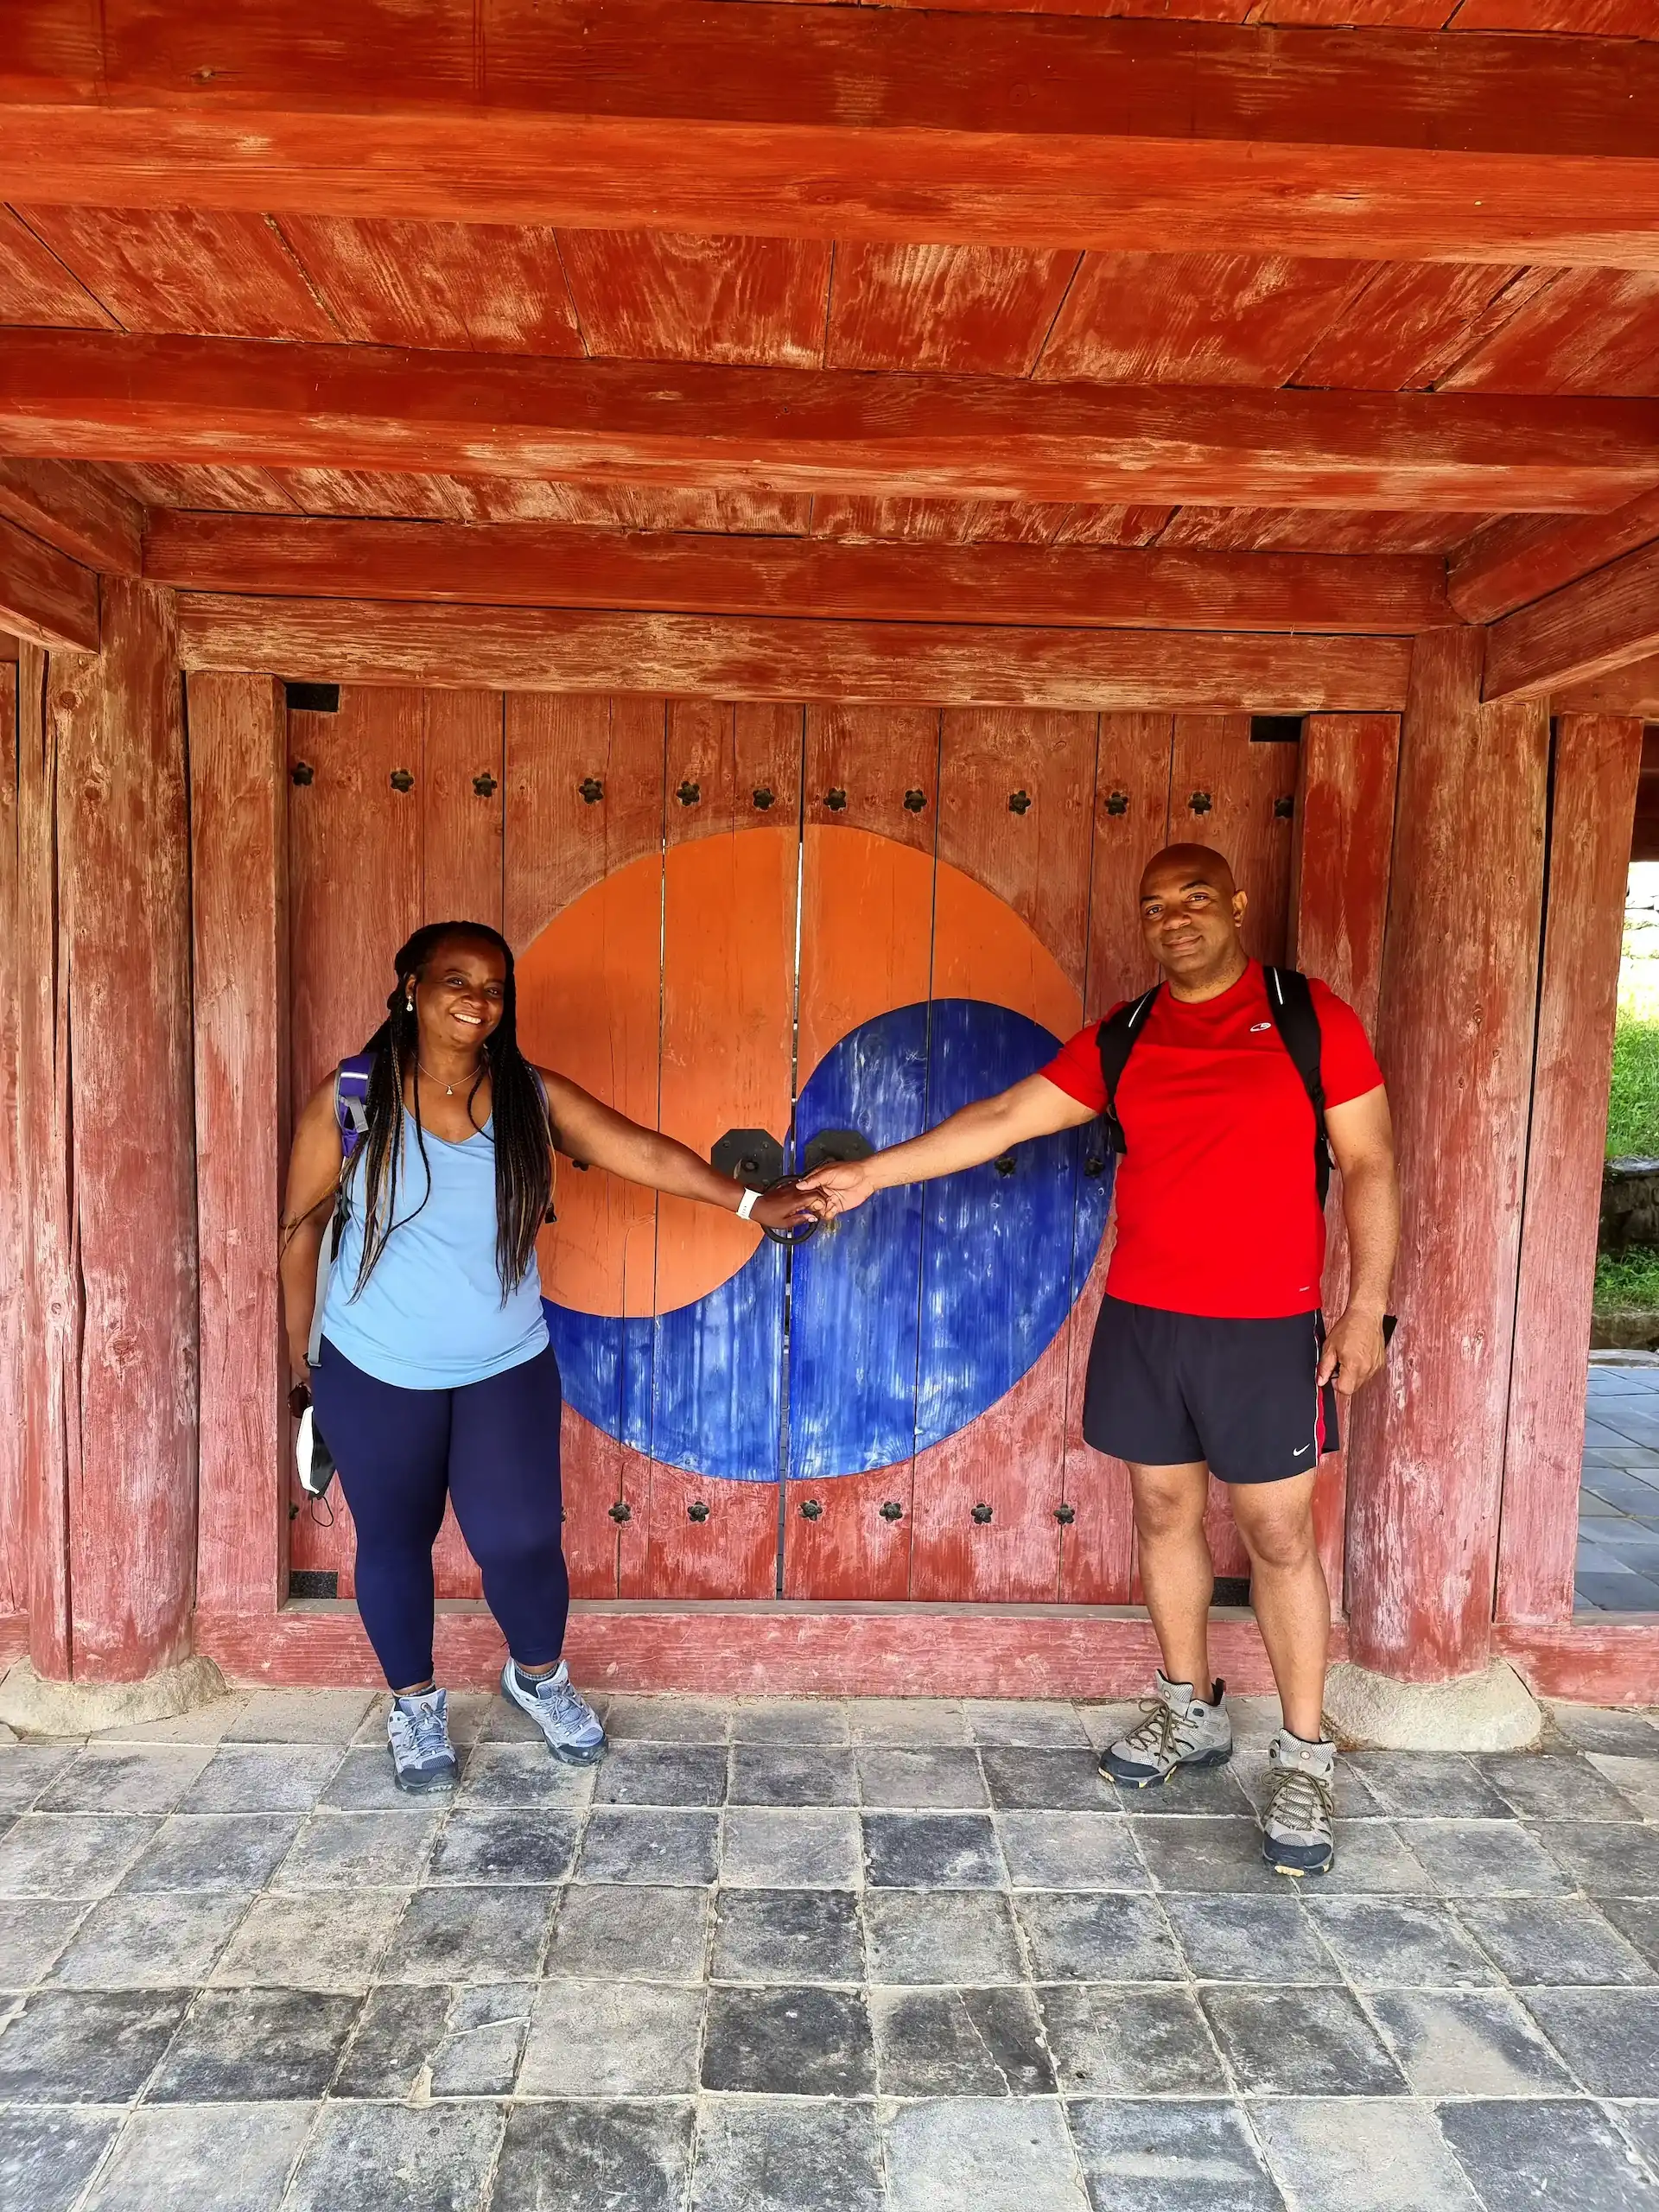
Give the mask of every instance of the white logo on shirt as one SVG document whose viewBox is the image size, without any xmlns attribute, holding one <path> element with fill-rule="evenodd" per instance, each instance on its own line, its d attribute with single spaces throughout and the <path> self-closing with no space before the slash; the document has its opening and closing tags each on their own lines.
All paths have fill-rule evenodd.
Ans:
<svg viewBox="0 0 1659 2212">
<path fill-rule="evenodd" d="M 1269 1020 L 1251 1025 L 1250 1033 L 1258 1033 L 1269 1030 L 1273 1025 Z"/>
</svg>

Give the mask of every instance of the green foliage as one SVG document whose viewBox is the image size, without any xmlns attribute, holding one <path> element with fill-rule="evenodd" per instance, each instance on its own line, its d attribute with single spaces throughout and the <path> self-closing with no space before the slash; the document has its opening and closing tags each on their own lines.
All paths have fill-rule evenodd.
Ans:
<svg viewBox="0 0 1659 2212">
<path fill-rule="evenodd" d="M 1599 1310 L 1659 1310 L 1659 1251 L 1649 1247 L 1632 1246 L 1619 1253 L 1600 1253 L 1597 1262 L 1594 1304 Z"/>
<path fill-rule="evenodd" d="M 1659 1156 L 1659 1020 L 1643 1020 L 1621 1007 L 1618 1020 L 1614 1044 L 1606 1145 L 1608 1157 Z"/>
</svg>

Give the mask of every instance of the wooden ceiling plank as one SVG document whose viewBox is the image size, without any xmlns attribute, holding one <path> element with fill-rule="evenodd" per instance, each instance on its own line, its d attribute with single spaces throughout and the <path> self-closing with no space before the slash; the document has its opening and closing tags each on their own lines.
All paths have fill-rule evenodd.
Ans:
<svg viewBox="0 0 1659 2212">
<path fill-rule="evenodd" d="M 99 65 L 63 75 L 63 0 L 10 0 L 0 137 L 0 194 L 50 202 L 679 230 L 1145 251 L 1218 251 L 1659 268 L 1659 41 L 1622 37 L 1468 36 L 1431 30 L 1291 28 L 889 8 L 714 4 L 712 0 L 454 0 L 411 11 L 405 0 L 112 0 L 68 44 Z"/>
<path fill-rule="evenodd" d="M 1608 513 L 1567 518 L 1558 515 L 1514 514 L 1491 522 L 1451 557 L 1448 583 L 1450 597 L 1457 611 L 1468 621 L 1489 623 L 1600 567 L 1659 535 L 1659 491 L 1649 491 Z"/>
<path fill-rule="evenodd" d="M 1134 631 L 1112 632 L 886 624 L 405 604 L 341 600 L 278 600 L 186 594 L 178 602 L 181 653 L 185 666 L 266 670 L 302 678 L 575 691 L 630 691 L 728 698 L 1068 707 L 1084 711 L 1148 702 L 1195 711 L 1389 711 L 1402 704 L 1411 648 L 1405 639 Z"/>
<path fill-rule="evenodd" d="M 1474 514 L 1377 510 L 1337 511 L 1319 508 L 1243 508 L 1194 505 L 1182 507 L 1156 537 L 1160 550 L 1180 547 L 1220 550 L 1321 553 L 1346 556 L 1441 554 L 1467 537 L 1484 518 Z"/>
<path fill-rule="evenodd" d="M 12 453 L 419 473 L 562 476 L 702 487 L 1046 501 L 1452 510 L 1607 510 L 1659 481 L 1659 402 L 1032 385 L 1018 380 L 603 362 L 31 330 L 0 332 L 0 448 Z"/>
<path fill-rule="evenodd" d="M 1022 546 L 857 545 L 816 540 L 603 533 L 524 524 L 468 528 L 392 522 L 331 522 L 152 512 L 144 549 L 145 578 L 188 592 L 749 614 L 805 613 L 839 620 L 1001 622 L 1019 625 L 1408 634 L 1449 621 L 1442 563 L 1435 559 L 1220 555 L 1077 548 L 1058 552 Z"/>
<path fill-rule="evenodd" d="M 51 651 L 98 652 L 99 644 L 99 580 L 96 573 L 9 522 L 0 520 L 0 628 Z"/>
<path fill-rule="evenodd" d="M 60 461 L 13 459 L 0 455 L 0 514 L 84 565 L 111 574 L 137 575 L 140 568 L 143 515 L 140 503 L 103 480 L 97 472 Z"/>
<path fill-rule="evenodd" d="M 861 370 L 933 370 L 946 372 L 1027 376 L 1034 367 L 1081 258 L 1075 251 L 1043 252 L 1004 247 L 849 241 L 836 248 L 826 365 Z"/>
<path fill-rule="evenodd" d="M 469 225 L 287 214 L 277 226 L 330 310 L 342 335 L 356 342 L 471 352 L 524 352 L 552 356 L 579 357 L 583 348 L 559 256 L 557 234 L 550 226 Z"/>
<path fill-rule="evenodd" d="M 0 207 L 0 321 L 106 329 L 115 325 L 106 308 L 11 209 Z"/>
<path fill-rule="evenodd" d="M 1488 700 L 1553 694 L 1593 681 L 1659 651 L 1659 539 L 1489 626 L 1482 696 Z"/>
<path fill-rule="evenodd" d="M 1317 341 L 1298 370 L 1296 382 L 1315 387 L 1382 390 L 1427 389 L 1467 351 L 1481 322 L 1531 274 L 1515 264 L 1491 265 L 1407 262 L 1383 265 Z"/>
<path fill-rule="evenodd" d="M 222 213 L 199 209 L 101 208 L 29 205 L 21 210 L 31 227 L 130 331 L 267 339 L 327 340 L 340 334 L 272 223 L 261 214 Z"/>
<path fill-rule="evenodd" d="M 1562 270 L 1438 381 L 1441 390 L 1545 393 L 1574 391 L 1641 397 L 1659 390 L 1659 271 L 1577 269 Z"/>
<path fill-rule="evenodd" d="M 684 237 L 644 231 L 568 230 L 559 235 L 563 267 L 587 353 L 594 357 L 810 367 L 822 362 L 830 277 L 828 242 L 751 236 Z"/>
</svg>

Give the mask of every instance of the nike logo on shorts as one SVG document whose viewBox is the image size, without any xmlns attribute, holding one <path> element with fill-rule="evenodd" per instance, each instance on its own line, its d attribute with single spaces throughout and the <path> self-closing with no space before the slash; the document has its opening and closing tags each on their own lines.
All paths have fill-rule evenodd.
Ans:
<svg viewBox="0 0 1659 2212">
<path fill-rule="evenodd" d="M 1313 1446 L 1310 1445 L 1300 1447 L 1295 1447 L 1293 1456 L 1302 1456 L 1305 1452 L 1312 1452 Z"/>
</svg>

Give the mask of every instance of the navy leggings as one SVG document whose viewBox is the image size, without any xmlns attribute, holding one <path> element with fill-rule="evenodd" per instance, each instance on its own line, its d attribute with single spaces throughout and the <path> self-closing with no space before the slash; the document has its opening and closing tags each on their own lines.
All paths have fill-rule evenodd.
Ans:
<svg viewBox="0 0 1659 2212">
<path fill-rule="evenodd" d="M 416 1389 L 385 1383 L 357 1368 L 325 1338 L 312 1380 L 315 1419 L 334 1457 L 356 1528 L 356 1597 L 365 1628 L 390 1686 L 400 1690 L 425 1681 L 432 1674 L 435 1600 L 432 1553 L 449 1495 L 463 1535 L 482 1573 L 485 1596 L 515 1660 L 529 1668 L 549 1664 L 560 1657 L 569 1605 L 569 1579 L 563 1551 L 560 1463 L 561 1382 L 554 1349 L 485 1381 L 453 1389 Z"/>
</svg>

